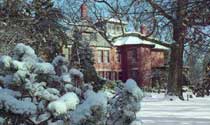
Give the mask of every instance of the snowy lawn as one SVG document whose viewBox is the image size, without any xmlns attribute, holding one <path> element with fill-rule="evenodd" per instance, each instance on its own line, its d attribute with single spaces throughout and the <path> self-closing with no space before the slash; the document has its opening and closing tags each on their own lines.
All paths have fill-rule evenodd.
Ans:
<svg viewBox="0 0 210 125">
<path fill-rule="evenodd" d="M 137 119 L 142 121 L 144 125 L 210 125 L 210 97 L 200 98 L 192 98 L 188 101 L 179 101 L 181 100 L 170 101 L 164 98 L 163 94 L 161 95 L 154 94 L 150 97 L 146 97 L 143 99 L 141 111 L 137 113 Z"/>
</svg>

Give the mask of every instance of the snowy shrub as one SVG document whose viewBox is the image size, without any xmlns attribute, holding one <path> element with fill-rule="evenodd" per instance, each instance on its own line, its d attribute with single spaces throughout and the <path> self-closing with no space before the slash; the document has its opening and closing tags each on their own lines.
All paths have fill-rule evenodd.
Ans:
<svg viewBox="0 0 210 125">
<path fill-rule="evenodd" d="M 61 80 L 66 83 L 71 83 L 71 79 L 70 74 L 66 73 L 61 76 Z"/>
<path fill-rule="evenodd" d="M 41 114 L 37 117 L 33 117 L 35 116 L 30 117 L 30 120 L 33 121 L 34 124 L 38 125 L 43 122 L 50 118 L 51 114 L 50 116 L 50 113 L 43 113 L 45 114 Z"/>
<path fill-rule="evenodd" d="M 67 113 L 67 107 L 65 103 L 66 102 L 64 102 L 60 100 L 56 101 L 54 101 L 49 104 L 48 106 L 48 110 L 52 112 L 53 114 L 53 115 L 57 116 Z"/>
<path fill-rule="evenodd" d="M 79 70 L 78 70 L 74 68 L 70 69 L 69 73 L 71 74 L 69 75 L 76 76 L 82 79 L 83 77 L 82 71 L 81 73 Z"/>
<path fill-rule="evenodd" d="M 68 64 L 67 60 L 62 56 L 57 56 L 57 58 L 56 56 L 52 62 L 53 65 L 56 66 L 60 65 L 64 65 Z"/>
<path fill-rule="evenodd" d="M 29 46 L 22 44 L 24 43 L 20 43 L 18 44 L 17 44 L 13 51 L 14 55 L 13 58 L 17 60 L 23 61 L 27 61 L 36 60 L 37 58 L 37 57 L 34 50 Z"/>
<path fill-rule="evenodd" d="M 139 87 L 138 87 L 136 82 L 134 80 L 130 79 L 128 79 L 123 87 L 123 89 L 118 89 L 117 94 L 110 102 L 109 116 L 107 122 L 108 124 L 121 125 L 126 125 L 131 124 L 132 121 L 135 120 L 136 116 L 136 114 L 134 114 L 140 110 L 140 103 L 143 97 L 143 93 Z"/>
<path fill-rule="evenodd" d="M 143 94 L 142 90 L 138 87 L 136 82 L 132 79 L 128 79 L 125 84 L 125 91 L 130 92 L 128 93 L 132 94 L 133 98 L 134 96 L 136 100 L 141 100 L 143 98 Z"/>
<path fill-rule="evenodd" d="M 70 92 L 68 93 L 67 93 L 59 98 L 59 100 L 64 102 L 66 104 L 67 110 L 74 110 L 75 109 L 77 104 L 79 103 L 79 99 L 77 95 L 75 93 L 71 92 Z"/>
<path fill-rule="evenodd" d="M 45 84 L 44 82 L 40 83 L 36 83 L 30 84 L 32 83 L 28 82 L 25 84 L 25 89 L 27 89 L 33 97 L 34 96 L 35 96 L 45 100 L 52 101 L 57 100 L 59 97 L 59 91 L 57 89 L 53 88 L 49 88 L 45 89 Z"/>
<path fill-rule="evenodd" d="M 7 76 L 2 77 L 4 76 L 0 76 L 0 83 L 3 83 L 3 86 L 6 87 L 11 84 L 13 83 L 14 77 L 13 75 L 5 75 Z"/>
<path fill-rule="evenodd" d="M 2 94 L 7 95 L 9 95 L 15 97 L 20 97 L 21 95 L 21 93 L 17 91 L 14 91 L 6 88 L 4 89 L 0 89 L 0 95 L 4 95 Z"/>
<path fill-rule="evenodd" d="M 28 71 L 18 70 L 18 71 L 14 73 L 13 80 L 14 83 L 20 83 L 26 79 L 24 78 L 28 77 L 26 76 L 30 74 L 29 73 Z"/>
<path fill-rule="evenodd" d="M 92 81 L 85 83 L 83 82 L 84 77 L 81 69 L 70 68 L 70 71 L 67 67 L 67 63 L 64 57 L 58 56 L 50 63 L 42 60 L 36 55 L 34 50 L 30 47 L 20 43 L 15 48 L 13 51 L 13 56 L 2 56 L 0 59 L 0 69 L 1 73 L 0 78 L 0 124 L 9 124 L 16 123 L 24 125 L 33 124 L 56 124 L 63 125 L 63 124 L 76 125 L 127 125 L 131 123 L 134 125 L 135 113 L 140 110 L 140 102 L 142 98 L 142 92 L 138 87 L 135 81 L 130 79 L 124 85 L 123 83 L 117 84 L 113 83 L 112 90 L 108 88 L 95 92 L 93 90 Z M 88 67 L 86 67 L 86 74 L 88 74 Z M 116 85 L 117 89 L 113 89 Z M 99 85 L 102 83 L 96 83 Z"/>
<path fill-rule="evenodd" d="M 26 101 L 22 101 L 18 100 L 14 97 L 10 95 L 2 94 L 0 96 L 0 102 L 2 106 L 1 109 L 5 109 L 4 110 L 13 112 L 15 114 L 27 114 L 25 115 L 35 114 L 37 109 L 36 110 L 36 105 L 34 103 Z"/>
<path fill-rule="evenodd" d="M 86 99 L 82 104 L 78 105 L 78 106 L 75 111 L 72 112 L 71 116 L 72 124 L 76 124 L 83 125 L 81 124 L 94 125 L 105 124 L 106 119 L 107 107 L 107 100 L 108 102 L 106 95 L 103 93 L 96 93 L 92 91 L 87 91 L 86 94 Z"/>
<path fill-rule="evenodd" d="M 11 67 L 12 59 L 10 56 L 2 56 L 0 59 L 0 67 L 3 69 L 7 69 Z"/>
<path fill-rule="evenodd" d="M 16 60 L 13 60 L 11 64 L 11 67 L 16 70 L 22 70 L 26 71 L 27 69 L 26 64 L 25 66 L 25 62 L 21 62 Z"/>
<path fill-rule="evenodd" d="M 68 68 L 67 65 L 68 63 L 66 59 L 62 56 L 57 56 L 57 58 L 56 56 L 52 62 L 53 66 L 54 64 L 56 74 L 60 76 L 63 74 L 68 72 Z"/>
<path fill-rule="evenodd" d="M 34 73 L 39 74 L 55 74 L 54 68 L 52 64 L 48 63 L 36 63 L 34 71 Z"/>
</svg>

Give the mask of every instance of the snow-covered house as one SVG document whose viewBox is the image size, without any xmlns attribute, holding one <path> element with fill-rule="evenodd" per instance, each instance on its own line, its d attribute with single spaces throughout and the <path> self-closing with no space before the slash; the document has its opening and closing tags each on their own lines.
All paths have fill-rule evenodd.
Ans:
<svg viewBox="0 0 210 125">
<path fill-rule="evenodd" d="M 89 42 L 90 47 L 92 48 L 95 61 L 94 65 L 98 74 L 102 77 L 112 80 L 120 80 L 124 81 L 130 78 L 135 79 L 140 86 L 151 86 L 152 69 L 164 66 L 168 62 L 166 61 L 169 48 L 148 41 L 142 40 L 136 36 L 130 36 L 120 37 L 109 43 L 97 30 L 87 24 L 89 22 L 84 20 L 87 19 L 87 8 L 84 3 L 81 7 L 81 14 L 83 21 L 79 26 L 80 39 L 83 41 Z M 125 28 L 126 30 L 127 23 L 113 18 L 101 20 L 95 23 L 95 27 L 96 27 L 100 30 L 105 30 L 110 38 L 122 34 L 122 32 L 126 32 Z M 71 55 L 70 52 L 67 52 L 67 55 Z M 145 33 L 143 30 L 141 33 Z"/>
<path fill-rule="evenodd" d="M 151 86 L 152 73 L 153 69 L 160 68 L 158 67 L 163 67 L 167 62 L 167 56 L 169 49 L 161 45 L 153 43 L 152 42 L 143 40 L 135 36 L 128 36 L 124 37 L 121 37 L 115 40 L 114 45 L 116 47 L 117 47 L 121 55 L 121 64 L 122 74 L 120 79 L 124 81 L 129 78 L 133 78 L 134 79 L 138 82 L 140 86 Z"/>
</svg>

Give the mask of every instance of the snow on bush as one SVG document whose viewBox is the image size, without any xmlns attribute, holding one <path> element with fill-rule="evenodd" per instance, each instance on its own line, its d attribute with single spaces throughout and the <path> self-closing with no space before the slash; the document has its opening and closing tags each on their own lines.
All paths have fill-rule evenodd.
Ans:
<svg viewBox="0 0 210 125">
<path fill-rule="evenodd" d="M 2 56 L 0 59 L 0 67 L 3 69 L 7 69 L 11 67 L 12 58 L 9 56 Z"/>
<path fill-rule="evenodd" d="M 80 70 L 70 67 L 70 71 L 67 67 L 68 62 L 66 62 L 65 58 L 61 56 L 57 56 L 51 63 L 43 61 L 40 57 L 37 57 L 34 50 L 29 46 L 20 43 L 14 48 L 12 56 L 0 56 L 0 124 L 7 124 L 16 123 L 24 125 L 31 124 L 52 124 L 91 125 L 117 125 L 130 124 L 135 118 L 135 113 L 140 110 L 140 102 L 142 98 L 142 92 L 138 87 L 135 81 L 130 79 L 125 84 L 121 83 L 118 85 L 116 91 L 112 90 L 109 90 L 94 92 L 93 88 L 90 84 L 83 81 L 84 76 Z"/>
<path fill-rule="evenodd" d="M 32 96 L 38 97 L 42 99 L 48 100 L 49 101 L 53 101 L 58 99 L 59 97 L 59 91 L 57 89 L 53 88 L 49 88 L 45 89 L 45 85 L 46 86 L 44 82 L 40 83 L 35 83 L 31 84 L 29 80 L 25 85 L 25 89 L 29 91 Z"/>
<path fill-rule="evenodd" d="M 128 79 L 125 84 L 125 91 L 126 91 L 132 94 L 132 96 L 134 96 L 136 100 L 141 100 L 143 98 L 143 94 L 142 90 L 138 87 L 136 82 L 132 79 Z"/>
<path fill-rule="evenodd" d="M 68 110 L 73 110 L 75 109 L 77 104 L 79 103 L 79 99 L 75 93 L 71 92 L 69 93 L 67 93 L 59 98 L 59 99 L 50 103 L 49 102 L 48 109 L 48 110 L 52 112 L 55 116 L 60 116 L 58 115 L 66 114 Z"/>
<path fill-rule="evenodd" d="M 18 100 L 14 97 L 10 95 L 2 94 L 0 96 L 0 105 L 1 103 L 0 109 L 3 109 L 7 111 L 10 111 L 15 114 L 24 114 L 28 115 L 35 114 L 37 109 L 36 110 L 36 105 L 34 103 L 26 101 L 22 101 Z"/>
<path fill-rule="evenodd" d="M 20 97 L 21 95 L 21 93 L 17 91 L 14 91 L 10 89 L 4 88 L 6 89 L 0 89 L 0 95 L 9 95 L 15 97 Z"/>
<path fill-rule="evenodd" d="M 56 56 L 52 62 L 53 65 L 55 66 L 64 65 L 68 64 L 67 60 L 62 56 L 57 56 L 57 58 Z"/>
<path fill-rule="evenodd" d="M 78 105 L 78 106 L 75 111 L 72 112 L 71 116 L 72 124 L 80 124 L 78 125 L 87 124 L 105 124 L 106 119 L 107 107 L 107 98 L 105 94 L 100 92 L 98 93 L 96 93 L 90 90 L 86 92 L 86 99 L 82 104 Z"/>
<path fill-rule="evenodd" d="M 83 77 L 82 71 L 81 73 L 79 70 L 78 70 L 74 68 L 70 69 L 69 73 L 71 74 L 69 75 L 76 76 L 77 76 L 82 79 Z"/>
<path fill-rule="evenodd" d="M 25 62 L 21 62 L 16 60 L 13 60 L 11 64 L 11 67 L 16 70 L 25 70 L 26 72 L 27 68 L 25 64 Z"/>
<path fill-rule="evenodd" d="M 74 110 L 75 109 L 77 104 L 79 103 L 79 99 L 77 95 L 75 93 L 71 92 L 70 92 L 68 93 L 67 93 L 59 98 L 59 100 L 64 102 L 66 104 L 67 110 Z"/>
<path fill-rule="evenodd" d="M 52 64 L 48 63 L 36 63 L 34 71 L 36 74 L 55 74 L 54 68 Z"/>
<path fill-rule="evenodd" d="M 111 103 L 109 111 L 109 116 L 107 122 L 109 124 L 120 125 L 124 125 L 131 124 L 132 121 L 135 120 L 136 116 L 136 111 L 137 113 L 140 109 L 140 103 L 143 97 L 143 93 L 139 87 L 138 87 L 136 82 L 134 80 L 130 79 L 129 78 L 123 86 L 123 89 L 118 89 L 117 94 L 110 103 Z M 121 87 L 120 85 L 119 87 Z"/>
<path fill-rule="evenodd" d="M 71 79 L 70 74 L 66 73 L 61 76 L 61 80 L 66 83 L 71 83 L 72 80 Z"/>
<path fill-rule="evenodd" d="M 14 83 L 19 84 L 23 81 L 24 81 L 27 75 L 29 75 L 29 72 L 28 71 L 18 70 L 18 71 L 14 73 L 13 80 Z"/>
<path fill-rule="evenodd" d="M 54 116 L 57 116 L 67 113 L 67 107 L 65 103 L 63 101 L 59 100 L 57 101 L 51 102 L 48 106 L 48 110 L 52 112 Z"/>
<path fill-rule="evenodd" d="M 12 75 L 8 75 L 4 76 L 0 76 L 0 83 L 2 83 L 4 87 L 7 87 L 8 85 L 13 83 L 14 76 Z"/>
<path fill-rule="evenodd" d="M 58 55 L 60 56 L 55 57 L 53 61 L 52 62 L 53 66 L 54 64 L 55 70 L 57 75 L 60 76 L 65 73 L 68 73 L 68 69 L 67 65 L 68 63 L 66 59 L 62 56 Z"/>
<path fill-rule="evenodd" d="M 17 60 L 23 61 L 27 61 L 36 60 L 37 58 L 37 57 L 34 50 L 29 46 L 26 45 L 22 43 L 18 43 L 14 49 L 13 52 L 14 56 L 12 57 Z"/>
</svg>

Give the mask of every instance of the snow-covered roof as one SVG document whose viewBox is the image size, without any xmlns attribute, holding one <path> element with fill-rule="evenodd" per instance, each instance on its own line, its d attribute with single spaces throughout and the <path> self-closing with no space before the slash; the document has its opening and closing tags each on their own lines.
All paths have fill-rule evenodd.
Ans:
<svg viewBox="0 0 210 125">
<path fill-rule="evenodd" d="M 114 18 L 110 18 L 109 20 L 108 18 L 108 22 L 120 23 L 124 24 L 128 24 L 128 22 L 124 21 Z"/>
<path fill-rule="evenodd" d="M 155 47 L 152 49 L 158 49 L 165 50 L 169 50 L 169 48 L 161 45 L 159 44 L 155 44 Z"/>
<path fill-rule="evenodd" d="M 135 36 L 127 36 L 125 37 L 120 37 L 115 40 L 113 45 L 115 46 L 130 45 L 142 44 L 145 45 L 155 45 L 155 44 L 149 41 L 143 40 Z"/>
<path fill-rule="evenodd" d="M 143 40 L 138 37 L 134 36 L 128 36 L 124 37 L 120 37 L 115 40 L 114 41 L 113 45 L 115 46 L 130 45 L 150 45 L 155 47 L 153 49 L 168 50 L 169 50 L 169 48 L 159 44 L 154 43 L 149 41 Z"/>
<path fill-rule="evenodd" d="M 128 24 L 128 22 L 121 20 L 120 20 L 116 18 L 104 18 L 100 20 L 95 21 L 97 22 L 95 23 L 101 22 L 105 22 L 116 23 L 120 24 L 118 23 L 127 24 Z"/>
</svg>

